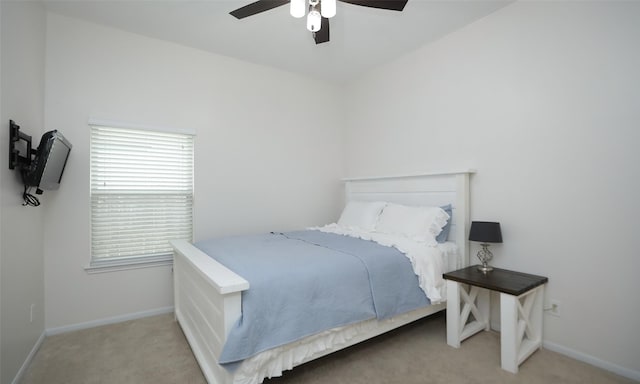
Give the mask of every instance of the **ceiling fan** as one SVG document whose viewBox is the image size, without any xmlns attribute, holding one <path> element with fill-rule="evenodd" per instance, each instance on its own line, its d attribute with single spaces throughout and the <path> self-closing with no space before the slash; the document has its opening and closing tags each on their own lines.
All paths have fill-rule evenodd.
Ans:
<svg viewBox="0 0 640 384">
<path fill-rule="evenodd" d="M 316 44 L 324 43 L 329 41 L 329 19 L 335 15 L 336 11 L 336 0 L 308 0 L 308 7 L 307 0 L 259 0 L 230 12 L 230 14 L 238 19 L 241 19 L 290 3 L 290 9 L 291 15 L 297 18 L 304 17 L 307 13 L 307 29 L 311 31 Z M 380 9 L 399 11 L 403 10 L 408 0 L 338 0 L 346 3 Z"/>
</svg>

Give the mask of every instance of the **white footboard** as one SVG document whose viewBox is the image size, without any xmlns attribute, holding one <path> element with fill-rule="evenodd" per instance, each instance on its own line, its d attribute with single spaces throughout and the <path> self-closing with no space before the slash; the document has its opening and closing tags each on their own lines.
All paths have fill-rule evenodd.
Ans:
<svg viewBox="0 0 640 384">
<path fill-rule="evenodd" d="M 232 378 L 227 371 L 218 364 L 217 359 L 224 344 L 229 331 L 235 322 L 241 315 L 241 292 L 249 288 L 249 283 L 244 279 L 217 262 L 184 240 L 178 240 L 170 242 L 174 248 L 174 295 L 175 315 L 208 382 L 212 384 L 228 384 L 232 382 Z"/>
</svg>

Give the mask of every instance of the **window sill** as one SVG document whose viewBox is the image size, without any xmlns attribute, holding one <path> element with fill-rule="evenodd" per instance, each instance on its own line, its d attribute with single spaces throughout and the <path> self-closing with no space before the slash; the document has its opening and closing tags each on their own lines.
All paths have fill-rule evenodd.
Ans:
<svg viewBox="0 0 640 384">
<path fill-rule="evenodd" d="M 162 257 L 150 258 L 134 260 L 125 260 L 101 262 L 94 262 L 84 267 L 85 271 L 89 274 L 106 273 L 145 268 L 168 266 L 173 265 L 173 256 L 166 256 Z"/>
</svg>

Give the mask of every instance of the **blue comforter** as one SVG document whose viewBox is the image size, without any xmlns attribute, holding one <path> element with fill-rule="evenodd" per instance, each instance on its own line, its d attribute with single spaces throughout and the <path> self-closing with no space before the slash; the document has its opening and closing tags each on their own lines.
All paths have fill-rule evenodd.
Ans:
<svg viewBox="0 0 640 384">
<path fill-rule="evenodd" d="M 224 364 L 240 361 L 265 350 L 279 346 L 328 329 L 374 318 L 381 319 L 429 305 L 429 301 L 419 286 L 410 262 L 400 251 L 373 242 L 314 230 L 251 236 L 228 237 L 199 242 L 195 246 L 250 282 L 250 289 L 242 293 L 242 316 L 231 330 L 218 362 Z"/>
</svg>

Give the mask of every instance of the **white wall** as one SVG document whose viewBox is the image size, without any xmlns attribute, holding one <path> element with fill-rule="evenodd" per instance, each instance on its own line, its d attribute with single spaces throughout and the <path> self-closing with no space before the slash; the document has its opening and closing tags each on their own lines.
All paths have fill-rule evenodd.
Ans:
<svg viewBox="0 0 640 384">
<path fill-rule="evenodd" d="M 44 269 L 42 243 L 43 229 L 42 223 L 43 213 L 42 208 L 22 207 L 22 186 L 17 172 L 8 169 L 9 120 L 12 119 L 21 126 L 21 131 L 32 136 L 35 148 L 43 131 L 45 27 L 45 13 L 41 5 L 33 2 L 4 2 L 0 3 L 1 28 L 0 101 L 0 226 L 0 317 L 1 360 L 0 365 L 0 383 L 11 383 L 44 330 Z M 34 304 L 33 322 L 29 313 Z"/>
<path fill-rule="evenodd" d="M 479 171 L 472 179 L 472 219 L 501 221 L 505 243 L 494 247 L 494 265 L 549 276 L 547 297 L 562 301 L 561 318 L 544 316 L 545 338 L 547 344 L 640 380 L 640 333 L 636 330 L 640 313 L 638 244 L 635 240 L 640 212 L 640 154 L 638 150 L 640 111 L 640 2 L 518 2 L 434 43 L 377 69 L 350 84 L 346 92 L 347 106 L 346 167 L 348 175 L 376 175 L 432 170 L 475 168 Z"/>
<path fill-rule="evenodd" d="M 44 129 L 59 129 L 75 144 L 60 191 L 45 193 L 40 211 L 19 207 L 19 186 L 6 168 L 0 167 L 0 197 L 2 202 L 1 275 L 2 382 L 11 377 L 43 328 L 44 316 L 37 310 L 33 328 L 25 323 L 25 301 L 42 305 L 41 291 L 46 288 L 46 328 L 55 328 L 172 305 L 169 267 L 89 275 L 82 269 L 89 261 L 88 116 L 196 129 L 196 240 L 209 236 L 295 228 L 334 220 L 340 207 L 340 176 L 473 168 L 479 169 L 472 181 L 472 219 L 500 220 L 506 243 L 495 247 L 495 265 L 549 276 L 548 297 L 562 301 L 562 318 L 545 316 L 545 340 L 634 374 L 640 373 L 640 338 L 633 326 L 640 312 L 640 302 L 633 297 L 639 288 L 635 273 L 640 266 L 632 239 L 635 219 L 640 209 L 634 198 L 640 192 L 638 156 L 634 146 L 638 141 L 640 62 L 637 41 L 640 10 L 635 3 L 517 3 L 363 77 L 348 86 L 343 97 L 331 86 L 286 73 L 55 15 L 47 17 L 45 118 L 42 125 L 41 70 L 44 48 L 42 11 L 33 3 L 19 19 L 2 1 L 2 123 L 14 117 L 36 137 Z M 42 257 L 42 236 L 45 244 L 45 287 L 37 287 L 37 279 L 19 279 L 28 288 L 9 293 L 19 276 L 7 260 L 29 263 Z M 341 145 L 342 112 L 338 107 L 343 98 L 348 104 L 346 146 Z M 8 343 L 22 335 L 28 340 L 7 357 Z M 30 60 L 8 61 L 8 51 L 28 55 Z M 37 261 L 24 269 L 29 275 L 42 273 Z M 37 232 L 25 246 L 23 226 Z M 309 119 L 310 112 L 325 108 L 328 116 Z M 7 130 L 0 130 L 0 148 L 6 149 Z M 22 34 L 6 33 L 8 28 L 21 27 Z M 45 233 L 37 223 L 45 215 Z M 6 257 L 20 251 L 20 259 Z M 342 169 L 342 153 L 345 157 L 346 173 Z"/>
<path fill-rule="evenodd" d="M 2 188 L 4 184 L 1 175 L 0 178 L 0 299 L 1 301 L 2 278 L 2 258 L 3 250 L 2 243 L 3 245 L 2 237 L 2 222 L 1 218 L 3 209 L 1 204 L 3 192 Z M 3 55 L 2 53 L 4 44 L 2 44 L 1 34 L 0 36 L 0 121 L 4 120 L 2 100 L 3 100 L 2 93 L 3 86 L 2 75 L 2 59 Z M 0 382 L 2 382 L 3 363 L 2 362 L 2 344 L 3 346 L 2 338 L 2 306 L 0 302 Z M 0 4 L 0 34 L 2 31 L 2 4 Z M 0 136 L 0 145 L 4 144 L 3 136 Z"/>
<path fill-rule="evenodd" d="M 48 14 L 47 26 L 45 121 L 47 129 L 59 129 L 74 144 L 60 190 L 47 195 L 45 232 L 46 328 L 56 328 L 143 311 L 172 306 L 171 268 L 162 267 L 89 275 L 84 270 L 90 259 L 89 224 L 89 130 L 87 123 L 89 116 L 143 124 L 193 129 L 197 131 L 195 153 L 195 239 L 199 240 L 210 236 L 292 229 L 334 221 L 341 207 L 342 145 L 343 116 L 337 107 L 338 89 L 303 77 L 56 15 Z"/>
</svg>

